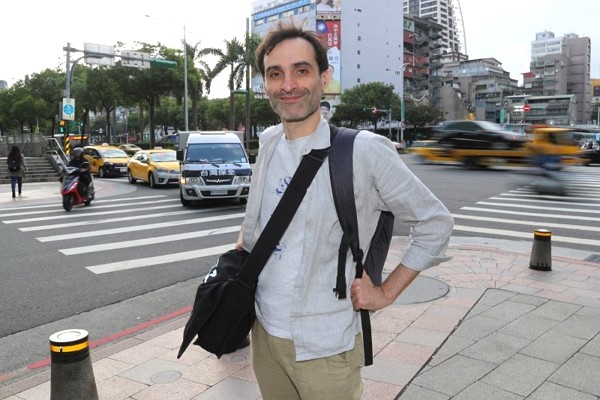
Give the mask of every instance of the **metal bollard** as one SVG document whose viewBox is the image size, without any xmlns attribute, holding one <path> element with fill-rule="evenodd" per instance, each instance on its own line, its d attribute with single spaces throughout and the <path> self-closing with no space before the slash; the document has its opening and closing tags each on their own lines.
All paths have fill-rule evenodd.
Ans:
<svg viewBox="0 0 600 400">
<path fill-rule="evenodd" d="M 535 270 L 544 271 L 551 271 L 551 231 L 544 229 L 536 229 L 534 232 L 534 240 L 530 260 L 530 268 Z"/>
<path fill-rule="evenodd" d="M 51 400 L 98 400 L 98 395 L 91 361 L 89 353 L 89 348 L 88 331 L 80 329 L 71 329 L 58 332 L 50 336 L 51 364 Z"/>
</svg>

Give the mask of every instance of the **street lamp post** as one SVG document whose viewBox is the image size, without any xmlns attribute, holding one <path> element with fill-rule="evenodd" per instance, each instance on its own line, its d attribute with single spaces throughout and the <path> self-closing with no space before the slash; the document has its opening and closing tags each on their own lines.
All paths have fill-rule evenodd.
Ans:
<svg viewBox="0 0 600 400">
<path fill-rule="evenodd" d="M 183 28 L 183 42 L 184 54 L 183 52 L 184 58 L 184 123 L 185 131 L 189 131 L 188 114 L 188 78 L 187 55 L 187 50 L 186 33 L 185 22 Z"/>
<path fill-rule="evenodd" d="M 235 96 L 233 95 L 240 94 L 245 94 L 246 98 L 246 117 L 245 115 L 246 122 L 249 118 L 249 91 L 248 91 L 244 89 L 231 90 L 230 95 L 233 99 L 233 103 L 231 119 L 231 126 L 230 130 L 235 130 Z M 246 131 L 248 130 L 246 127 Z"/>
<path fill-rule="evenodd" d="M 183 28 L 183 46 L 184 68 L 184 95 L 183 99 L 184 111 L 184 127 L 187 132 L 189 130 L 188 101 L 188 77 L 187 54 L 186 27 L 184 21 Z M 146 14 L 145 17 L 161 21 L 161 18 L 153 17 L 150 15 Z"/>
<path fill-rule="evenodd" d="M 246 145 L 245 147 L 248 152 L 250 149 L 250 136 L 252 131 L 250 124 L 251 124 L 250 117 L 250 65 L 246 65 L 246 83 L 245 106 L 245 127 Z M 246 18 L 246 51 L 248 51 L 249 35 L 249 18 Z"/>
</svg>

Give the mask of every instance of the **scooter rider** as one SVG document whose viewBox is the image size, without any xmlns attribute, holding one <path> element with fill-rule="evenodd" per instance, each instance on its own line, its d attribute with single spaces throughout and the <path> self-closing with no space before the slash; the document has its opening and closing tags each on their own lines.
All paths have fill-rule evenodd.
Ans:
<svg viewBox="0 0 600 400">
<path fill-rule="evenodd" d="M 89 163 L 86 168 L 82 168 L 82 164 L 89 162 L 83 157 L 84 151 L 82 147 L 76 147 L 72 153 L 72 159 L 68 162 L 68 167 L 75 167 L 80 168 L 80 172 L 79 181 L 80 185 L 78 189 L 83 196 L 87 195 L 89 185 L 91 181 L 91 175 L 89 169 Z"/>
</svg>

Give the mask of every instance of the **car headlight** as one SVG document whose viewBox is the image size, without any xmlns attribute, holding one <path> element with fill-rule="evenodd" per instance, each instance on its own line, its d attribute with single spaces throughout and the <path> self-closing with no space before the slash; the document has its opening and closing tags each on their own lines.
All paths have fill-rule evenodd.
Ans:
<svg viewBox="0 0 600 400">
<path fill-rule="evenodd" d="M 235 176 L 233 180 L 233 184 L 249 184 L 251 180 L 251 178 L 249 175 L 246 175 L 242 176 Z"/>
<path fill-rule="evenodd" d="M 182 177 L 180 181 L 184 184 L 202 184 L 203 182 L 201 178 L 199 177 Z"/>
<path fill-rule="evenodd" d="M 169 171 L 170 170 L 159 168 L 156 169 L 157 173 L 168 173 Z"/>
<path fill-rule="evenodd" d="M 109 168 L 110 168 L 114 165 L 112 164 L 114 163 L 108 161 L 104 162 L 103 166 Z"/>
</svg>

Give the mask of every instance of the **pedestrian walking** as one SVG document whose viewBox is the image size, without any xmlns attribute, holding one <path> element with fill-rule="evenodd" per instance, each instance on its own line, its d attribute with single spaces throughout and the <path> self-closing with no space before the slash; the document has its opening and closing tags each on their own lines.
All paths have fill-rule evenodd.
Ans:
<svg viewBox="0 0 600 400">
<path fill-rule="evenodd" d="M 22 185 L 26 170 L 27 170 L 27 166 L 25 158 L 21 153 L 20 149 L 17 145 L 13 145 L 7 157 L 8 173 L 11 181 L 12 197 L 15 198 L 16 196 L 16 191 L 18 188 L 18 195 L 21 196 L 22 192 Z"/>
</svg>

